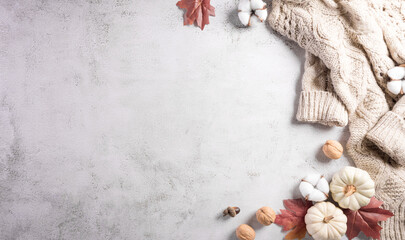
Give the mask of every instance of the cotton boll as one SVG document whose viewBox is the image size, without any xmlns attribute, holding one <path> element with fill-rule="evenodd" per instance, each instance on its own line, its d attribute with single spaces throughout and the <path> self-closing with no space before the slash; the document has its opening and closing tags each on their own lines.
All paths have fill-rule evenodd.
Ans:
<svg viewBox="0 0 405 240">
<path fill-rule="evenodd" d="M 308 197 L 308 200 L 312 201 L 319 202 L 323 201 L 327 199 L 326 195 L 322 192 L 318 190 L 314 190 L 313 193 L 312 191 Z"/>
<path fill-rule="evenodd" d="M 391 81 L 387 83 L 387 87 L 390 92 L 396 95 L 400 93 L 401 89 L 403 86 L 402 81 Z"/>
<path fill-rule="evenodd" d="M 241 12 L 248 12 L 250 13 L 252 9 L 251 10 L 251 5 L 249 0 L 240 0 L 238 7 L 238 11 Z"/>
<path fill-rule="evenodd" d="M 322 175 L 318 174 L 311 174 L 302 179 L 302 180 L 299 186 L 299 190 L 302 195 L 306 200 L 318 202 L 326 200 L 328 196 L 329 190 L 329 185 L 327 181 Z"/>
<path fill-rule="evenodd" d="M 405 94 L 405 81 L 401 81 L 402 85 L 402 90 Z"/>
<path fill-rule="evenodd" d="M 250 24 L 251 15 L 252 9 L 251 11 L 250 1 L 248 0 L 242 0 L 239 2 L 238 9 L 238 16 L 241 23 L 245 26 L 251 25 Z"/>
<path fill-rule="evenodd" d="M 321 177 L 321 175 L 319 174 L 310 174 L 306 176 L 303 180 L 313 185 L 314 186 L 316 185 Z"/>
<path fill-rule="evenodd" d="M 314 190 L 314 189 L 313 185 L 307 182 L 302 182 L 299 186 L 300 194 L 301 192 L 302 196 L 309 196 Z"/>
<path fill-rule="evenodd" d="M 257 10 L 255 11 L 255 15 L 258 17 L 261 22 L 265 21 L 267 18 L 268 12 L 267 14 L 267 9 L 263 9 L 265 10 Z"/>
<path fill-rule="evenodd" d="M 245 26 L 249 25 L 249 21 L 251 17 L 251 14 L 246 12 L 239 12 L 238 15 L 240 22 Z"/>
<path fill-rule="evenodd" d="M 244 26 L 248 26 L 255 25 L 256 22 L 262 22 L 266 20 L 267 18 L 268 12 L 267 14 L 266 4 L 261 0 L 240 0 L 239 4 L 238 5 L 238 16 L 241 22 Z M 253 13 L 254 15 L 253 19 L 252 19 Z"/>
<path fill-rule="evenodd" d="M 250 25 L 248 26 L 253 27 L 255 27 L 260 25 L 261 24 L 263 23 L 254 15 L 252 15 L 250 19 Z"/>
<path fill-rule="evenodd" d="M 318 182 L 315 187 L 315 188 L 321 191 L 321 192 L 328 193 L 329 191 L 329 183 L 327 181 L 323 176 L 321 179 L 320 178 Z"/>
<path fill-rule="evenodd" d="M 400 80 L 404 78 L 405 76 L 405 67 L 395 67 L 391 69 L 387 71 L 387 73 L 390 78 L 396 80 Z"/>
<path fill-rule="evenodd" d="M 266 4 L 261 0 L 251 0 L 250 3 L 251 9 L 254 10 L 262 9 Z"/>
</svg>

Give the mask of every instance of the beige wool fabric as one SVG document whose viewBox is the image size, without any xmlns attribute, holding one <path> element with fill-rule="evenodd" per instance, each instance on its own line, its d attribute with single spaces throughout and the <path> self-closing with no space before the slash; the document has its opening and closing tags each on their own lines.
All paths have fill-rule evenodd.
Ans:
<svg viewBox="0 0 405 240">
<path fill-rule="evenodd" d="M 405 99 L 389 94 L 386 88 L 387 70 L 405 62 L 405 1 L 393 0 L 273 0 L 268 21 L 272 28 L 281 34 L 296 42 L 307 51 L 300 100 L 297 115 L 298 120 L 319 123 L 330 126 L 345 126 L 349 123 L 350 137 L 347 146 L 347 151 L 358 167 L 367 171 L 376 182 L 376 197 L 385 202 L 384 206 L 396 215 L 382 224 L 381 239 L 390 239 L 401 240 L 405 239 Z"/>
</svg>

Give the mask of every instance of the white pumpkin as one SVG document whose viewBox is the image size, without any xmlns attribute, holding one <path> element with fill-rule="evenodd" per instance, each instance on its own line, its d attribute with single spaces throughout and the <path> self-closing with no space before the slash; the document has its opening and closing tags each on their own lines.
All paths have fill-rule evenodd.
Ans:
<svg viewBox="0 0 405 240">
<path fill-rule="evenodd" d="M 320 202 L 309 208 L 305 217 L 306 228 L 309 234 L 316 240 L 336 240 L 340 239 L 346 233 L 347 227 L 347 218 L 341 209 L 337 208 L 336 206 L 329 202 Z"/>
<path fill-rule="evenodd" d="M 306 200 L 318 202 L 326 200 L 328 196 L 329 190 L 329 185 L 326 179 L 322 175 L 318 174 L 310 174 L 301 180 L 301 182 L 299 186 L 299 189 L 302 195 Z"/>
<path fill-rule="evenodd" d="M 370 200 L 375 194 L 375 185 L 369 174 L 365 171 L 358 168 L 348 166 L 342 169 L 334 175 L 330 184 L 330 188 L 332 195 L 333 199 L 338 203 L 340 207 L 350 209 L 354 211 L 360 209 L 360 208 L 369 204 Z"/>
</svg>

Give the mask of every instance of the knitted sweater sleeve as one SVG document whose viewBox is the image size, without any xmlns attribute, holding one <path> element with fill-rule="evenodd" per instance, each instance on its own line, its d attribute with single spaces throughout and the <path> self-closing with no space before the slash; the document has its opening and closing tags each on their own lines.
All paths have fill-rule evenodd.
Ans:
<svg viewBox="0 0 405 240">
<path fill-rule="evenodd" d="M 346 110 L 339 98 L 333 91 L 333 87 L 331 83 L 330 74 L 329 70 L 319 58 L 308 52 L 306 52 L 306 59 L 304 68 L 304 72 L 302 80 L 302 91 L 300 95 L 299 104 L 297 112 L 297 118 L 299 121 L 314 122 L 329 126 L 346 126 L 348 122 L 348 115 Z"/>
<path fill-rule="evenodd" d="M 396 96 L 389 96 L 386 87 L 387 77 L 386 73 L 393 65 L 397 65 L 405 63 L 405 2 L 397 1 L 369 1 L 368 6 L 369 12 L 361 12 L 359 7 L 349 2 L 344 5 L 353 17 L 354 16 L 362 22 L 370 24 L 367 28 L 371 30 L 367 31 L 357 31 L 357 38 L 359 42 L 363 47 L 372 66 L 376 79 L 380 86 L 387 94 L 387 99 L 393 106 L 392 110 L 388 112 L 380 118 L 376 125 L 367 133 L 367 138 L 375 144 L 395 161 L 405 167 L 405 98 L 401 97 L 398 102 Z M 353 26 L 357 30 L 358 26 Z"/>
<path fill-rule="evenodd" d="M 320 113 L 319 109 L 324 109 L 325 103 L 336 101 L 342 103 L 344 110 L 339 115 L 344 120 L 348 114 L 350 137 L 347 144 L 347 152 L 353 160 L 356 166 L 367 171 L 376 183 L 376 197 L 384 202 L 384 207 L 394 212 L 395 216 L 384 222 L 384 228 L 381 239 L 405 239 L 405 167 L 396 163 L 405 164 L 405 96 L 395 104 L 397 99 L 386 92 L 386 71 L 405 59 L 405 48 L 401 48 L 405 42 L 397 36 L 404 37 L 404 31 L 393 32 L 387 28 L 398 26 L 392 26 L 392 16 L 398 16 L 397 22 L 404 23 L 405 4 L 403 0 L 378 1 L 362 0 L 273 0 L 268 21 L 271 27 L 282 35 L 296 42 L 309 53 L 303 78 L 303 90 L 301 94 L 298 118 L 302 120 L 315 119 L 318 123 L 324 121 L 321 114 L 306 114 L 311 112 Z M 374 2 L 382 4 L 378 12 L 387 11 L 386 16 L 369 10 L 368 5 Z M 395 11 L 400 15 L 392 12 L 387 4 L 398 6 Z"/>
<path fill-rule="evenodd" d="M 386 88 L 386 83 L 388 79 L 386 73 L 393 66 L 405 63 L 405 34 L 405 2 L 397 1 L 341 1 L 342 5 L 348 12 L 351 19 L 355 19 L 351 25 L 356 34 L 356 40 L 362 47 L 371 65 L 377 82 L 381 89 L 387 93 L 386 98 L 390 105 L 394 105 L 392 109 L 383 115 L 372 129 L 367 133 L 367 138 L 377 145 L 383 151 L 399 164 L 405 166 L 405 99 L 403 96 L 398 102 L 396 96 L 392 96 Z"/>
<path fill-rule="evenodd" d="M 405 4 L 400 1 L 379 1 L 357 0 L 346 1 L 320 0 L 313 1 L 299 0 L 273 0 L 273 8 L 269 16 L 269 23 L 277 31 L 295 41 L 308 52 L 303 79 L 303 90 L 300 97 L 297 118 L 302 121 L 317 122 L 327 125 L 346 126 L 348 113 L 378 119 L 368 120 L 369 124 L 376 123 L 366 137 L 398 163 L 405 166 L 405 111 L 401 111 L 399 105 L 394 111 L 389 111 L 389 106 L 393 106 L 396 100 L 395 96 L 390 95 L 386 87 L 387 78 L 386 71 L 405 60 L 405 48 L 401 47 L 405 44 L 404 34 L 405 30 Z"/>
<path fill-rule="evenodd" d="M 395 161 L 400 165 L 405 166 L 405 119 L 404 121 L 405 113 L 405 97 L 402 97 L 395 105 L 393 109 L 381 117 L 377 123 L 367 134 L 367 138 L 379 147 L 383 151 L 391 157 Z"/>
</svg>

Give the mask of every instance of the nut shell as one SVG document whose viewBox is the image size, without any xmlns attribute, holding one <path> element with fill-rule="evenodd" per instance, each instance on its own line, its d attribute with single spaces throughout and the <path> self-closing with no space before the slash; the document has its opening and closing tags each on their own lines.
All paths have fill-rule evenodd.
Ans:
<svg viewBox="0 0 405 240">
<path fill-rule="evenodd" d="M 264 225 L 268 226 L 272 224 L 275 221 L 276 215 L 275 211 L 271 208 L 266 206 L 261 208 L 256 212 L 256 217 L 258 222 Z"/>
<path fill-rule="evenodd" d="M 342 156 L 343 152 L 343 146 L 337 141 L 333 140 L 329 140 L 323 145 L 322 149 L 324 153 L 328 158 L 333 159 L 338 159 Z"/>
<path fill-rule="evenodd" d="M 255 232 L 253 228 L 246 224 L 241 224 L 236 230 L 236 235 L 239 240 L 254 240 L 255 238 Z"/>
</svg>

